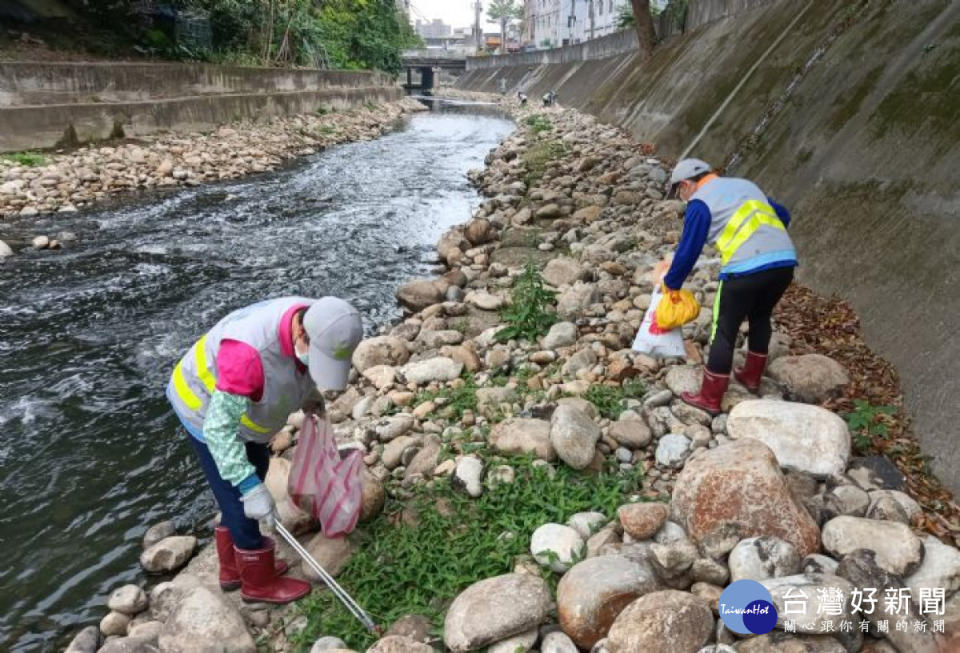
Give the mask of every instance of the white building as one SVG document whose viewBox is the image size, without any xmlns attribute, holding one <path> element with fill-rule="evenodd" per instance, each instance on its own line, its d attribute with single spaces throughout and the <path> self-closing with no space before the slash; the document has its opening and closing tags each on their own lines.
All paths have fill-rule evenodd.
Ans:
<svg viewBox="0 0 960 653">
<path fill-rule="evenodd" d="M 541 48 L 580 43 L 589 39 L 602 37 L 617 31 L 617 24 L 622 8 L 631 6 L 630 0 L 525 0 L 524 44 Z"/>
<path fill-rule="evenodd" d="M 452 37 L 452 27 L 446 24 L 440 19 L 434 19 L 430 22 L 424 22 L 418 19 L 415 26 L 416 33 L 424 39 L 440 39 Z"/>
</svg>

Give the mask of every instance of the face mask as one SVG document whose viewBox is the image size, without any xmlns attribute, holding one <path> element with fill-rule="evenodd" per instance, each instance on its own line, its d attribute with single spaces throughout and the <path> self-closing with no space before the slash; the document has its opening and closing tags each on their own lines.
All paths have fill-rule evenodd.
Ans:
<svg viewBox="0 0 960 653">
<path fill-rule="evenodd" d="M 304 353 L 302 354 L 298 352 L 295 352 L 296 354 L 297 359 L 304 365 L 308 365 L 308 353 Z"/>
</svg>

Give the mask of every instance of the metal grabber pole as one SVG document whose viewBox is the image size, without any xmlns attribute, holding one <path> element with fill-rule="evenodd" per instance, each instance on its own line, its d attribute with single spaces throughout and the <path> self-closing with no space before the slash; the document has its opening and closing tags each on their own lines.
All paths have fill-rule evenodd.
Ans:
<svg viewBox="0 0 960 653">
<path fill-rule="evenodd" d="M 275 529 L 283 538 L 304 560 L 318 575 L 350 612 L 356 618 L 371 632 L 377 634 L 382 634 L 382 629 L 377 626 L 369 616 L 310 554 L 280 522 L 276 519 Z"/>
</svg>

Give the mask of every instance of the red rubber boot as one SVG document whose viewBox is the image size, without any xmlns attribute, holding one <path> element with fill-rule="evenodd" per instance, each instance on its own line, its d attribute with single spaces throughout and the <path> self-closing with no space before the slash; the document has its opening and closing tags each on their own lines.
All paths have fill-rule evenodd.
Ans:
<svg viewBox="0 0 960 653">
<path fill-rule="evenodd" d="M 735 377 L 746 389 L 755 394 L 759 394 L 762 376 L 767 364 L 768 355 L 748 351 L 744 366 L 735 370 Z"/>
<path fill-rule="evenodd" d="M 721 402 L 729 383 L 729 375 L 716 374 L 704 368 L 700 392 L 695 394 L 687 392 L 681 394 L 681 400 L 688 404 L 701 409 L 715 416 L 721 412 Z"/>
<path fill-rule="evenodd" d="M 241 598 L 245 601 L 285 604 L 299 599 L 307 595 L 311 590 L 311 585 L 307 582 L 277 575 L 275 567 L 275 544 L 271 539 L 264 537 L 264 548 L 253 550 L 234 548 L 235 556 L 241 579 Z"/>
<path fill-rule="evenodd" d="M 215 530 L 215 541 L 219 564 L 219 581 L 222 591 L 232 591 L 241 587 L 241 581 L 235 557 L 233 540 L 228 528 L 224 526 L 217 526 Z M 275 567 L 277 575 L 283 575 L 288 569 L 288 564 L 283 559 L 275 559 Z"/>
</svg>

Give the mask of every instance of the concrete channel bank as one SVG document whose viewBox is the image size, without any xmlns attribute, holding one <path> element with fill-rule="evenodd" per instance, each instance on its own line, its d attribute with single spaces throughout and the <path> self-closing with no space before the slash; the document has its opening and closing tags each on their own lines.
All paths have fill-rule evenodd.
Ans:
<svg viewBox="0 0 960 653">
<path fill-rule="evenodd" d="M 561 104 L 593 114 L 602 121 L 624 127 L 636 139 L 656 145 L 658 154 L 668 160 L 679 157 L 703 130 L 693 153 L 733 173 L 757 179 L 770 193 L 788 203 L 798 217 L 793 230 L 803 261 L 799 279 L 823 295 L 837 294 L 851 302 L 861 318 L 868 343 L 896 366 L 901 376 L 907 407 L 925 451 L 933 456 L 933 467 L 954 491 L 960 490 L 960 450 L 954 444 L 960 432 L 950 410 L 960 389 L 960 349 L 953 328 L 960 291 L 955 253 L 960 244 L 955 172 L 960 164 L 957 79 L 960 56 L 960 3 L 928 0 L 907 5 L 895 2 L 690 0 L 686 33 L 667 39 L 645 63 L 634 52 L 601 59 L 544 65 L 506 57 L 498 68 L 471 64 L 458 85 L 466 90 L 495 92 L 504 78 L 510 91 L 525 90 L 534 100 L 550 89 L 558 91 Z M 707 129 L 703 129 L 729 96 L 730 102 Z"/>
</svg>

